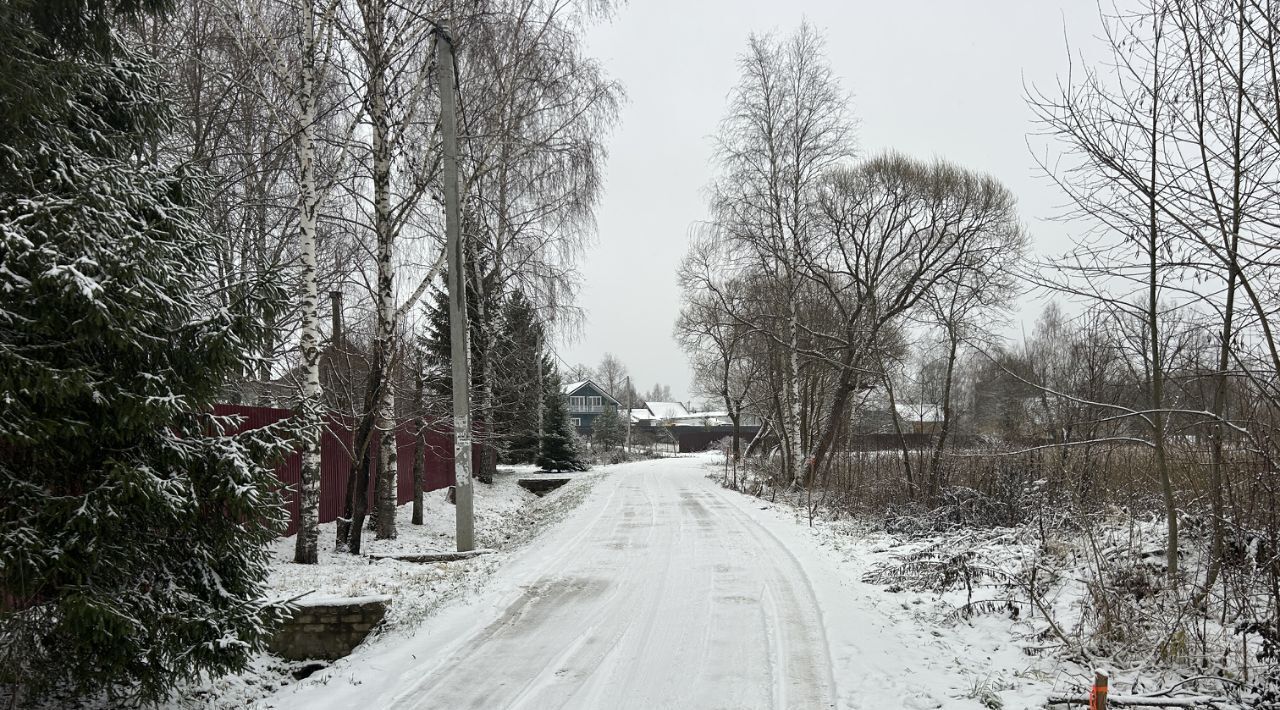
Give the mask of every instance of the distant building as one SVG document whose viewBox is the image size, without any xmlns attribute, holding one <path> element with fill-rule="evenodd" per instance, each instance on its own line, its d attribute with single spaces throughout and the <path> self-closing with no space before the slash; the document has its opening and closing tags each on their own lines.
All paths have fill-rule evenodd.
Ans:
<svg viewBox="0 0 1280 710">
<path fill-rule="evenodd" d="M 703 411 L 699 412 L 690 412 L 683 415 L 678 415 L 667 417 L 662 420 L 665 425 L 672 426 L 726 426 L 731 424 L 731 420 L 726 411 Z"/>
<path fill-rule="evenodd" d="M 342 310 L 342 293 L 331 291 L 331 336 L 322 343 L 318 364 L 322 403 L 329 412 L 345 415 L 358 416 L 362 413 L 371 363 L 371 350 L 347 337 L 343 327 Z M 249 380 L 238 384 L 234 390 L 224 392 L 223 398 L 226 403 L 288 408 L 297 406 L 306 372 L 299 363 L 275 379 L 263 380 Z M 412 385 L 413 375 L 405 363 L 399 363 L 392 371 L 391 376 L 396 388 L 406 392 Z M 397 398 L 398 416 L 410 416 L 412 404 L 404 398 Z"/>
<path fill-rule="evenodd" d="M 651 427 L 656 426 L 659 420 L 652 413 L 648 408 L 629 409 L 631 422 L 632 426 L 647 427 Z"/>
<path fill-rule="evenodd" d="M 562 390 L 568 401 L 568 414 L 571 423 L 579 434 L 585 436 L 590 435 L 595 419 L 607 410 L 618 412 L 619 402 L 592 381 L 585 380 L 564 385 Z"/>
<path fill-rule="evenodd" d="M 650 401 L 645 403 L 644 409 L 631 409 L 631 416 L 633 440 L 676 444 L 681 452 L 701 451 L 733 436 L 734 430 L 731 419 L 726 411 L 708 411 L 690 412 L 683 403 Z M 742 414 L 739 421 L 738 433 L 741 438 L 741 445 L 745 446 L 760 431 L 760 419 L 754 415 Z"/>
<path fill-rule="evenodd" d="M 645 406 L 655 419 L 662 420 L 668 420 L 684 418 L 689 416 L 689 413 L 684 405 L 678 402 L 658 402 L 644 402 Z"/>
<path fill-rule="evenodd" d="M 645 428 L 678 426 L 683 427 L 710 427 L 731 426 L 732 422 L 727 411 L 689 411 L 687 406 L 678 402 L 653 402 L 644 402 L 644 408 L 630 410 L 632 425 Z M 740 425 L 758 427 L 760 423 L 758 417 L 743 413 L 740 417 Z"/>
<path fill-rule="evenodd" d="M 943 419 L 941 408 L 935 405 L 920 403 L 897 403 L 896 407 L 899 420 L 904 431 L 920 434 L 933 434 L 939 432 Z"/>
</svg>

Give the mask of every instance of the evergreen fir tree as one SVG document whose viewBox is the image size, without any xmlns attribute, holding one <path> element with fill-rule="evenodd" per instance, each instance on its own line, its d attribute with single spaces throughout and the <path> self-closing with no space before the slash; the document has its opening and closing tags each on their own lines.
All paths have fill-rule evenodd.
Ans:
<svg viewBox="0 0 1280 710">
<path fill-rule="evenodd" d="M 448 274 L 442 271 L 440 277 L 440 286 L 432 291 L 432 298 L 426 303 L 427 333 L 421 337 L 421 346 L 425 356 L 426 372 L 425 390 L 436 410 L 450 411 L 452 403 L 452 360 L 448 284 Z M 471 351 L 474 360 L 475 352 L 473 340 Z M 472 376 L 474 384 L 476 374 L 473 370 Z"/>
<path fill-rule="evenodd" d="M 538 405 L 542 395 L 538 385 L 538 368 L 542 366 L 545 332 L 533 307 L 520 291 L 515 291 L 503 306 L 501 335 L 496 345 L 498 366 L 495 388 L 495 410 L 493 420 L 496 434 L 503 443 L 502 453 L 504 461 L 510 463 L 531 463 L 536 461 L 539 440 L 538 423 Z"/>
<path fill-rule="evenodd" d="M 606 450 L 620 446 L 625 442 L 625 423 L 615 408 L 606 407 L 592 422 L 592 439 L 596 445 L 600 446 Z"/>
<path fill-rule="evenodd" d="M 428 375 L 426 385 L 429 401 L 439 411 L 452 412 L 452 344 L 447 273 L 442 273 L 442 282 L 426 308 L 430 331 L 422 343 L 427 356 Z M 495 447 L 501 438 L 492 422 L 496 412 L 486 411 L 482 404 L 480 394 L 484 385 L 484 373 L 481 357 L 485 349 L 494 347 L 493 338 L 476 316 L 478 312 L 478 294 L 468 281 L 467 292 L 471 390 L 471 401 L 475 442 Z M 486 282 L 485 297 L 491 311 L 497 309 L 501 299 L 501 290 L 494 278 Z M 477 479 L 487 483 L 493 482 L 478 474 Z"/>
<path fill-rule="evenodd" d="M 277 536 L 283 512 L 269 460 L 284 452 L 285 440 L 270 428 L 240 435 L 220 434 L 230 423 L 209 414 L 226 381 L 256 365 L 248 355 L 269 335 L 261 325 L 282 293 L 245 287 L 221 302 L 199 286 L 213 270 L 220 239 L 198 221 L 200 183 L 193 177 L 139 157 L 165 138 L 169 121 L 156 65 L 120 42 L 107 23 L 122 7 L 132 14 L 166 2 L 60 3 L 15 0 L 0 9 L 0 239 L 0 540 L 0 683 L 30 703 L 54 695 L 100 695 L 157 701 L 179 680 L 240 668 L 263 643 L 274 610 L 261 602 L 267 569 L 267 543 Z"/>
<path fill-rule="evenodd" d="M 545 471 L 583 471 L 587 468 L 582 461 L 576 446 L 573 430 L 568 417 L 567 402 L 562 390 L 561 378 L 555 365 L 548 357 L 543 360 L 544 375 L 543 380 L 544 385 L 542 395 L 544 399 L 544 428 L 541 445 L 541 450 L 537 460 L 537 465 Z"/>
<path fill-rule="evenodd" d="M 442 271 L 440 287 L 434 291 L 433 297 L 426 305 L 429 332 L 422 338 L 422 345 L 426 358 L 428 373 L 425 385 L 428 396 L 435 408 L 452 411 L 452 341 L 450 323 L 448 283 L 448 274 Z M 483 413 L 476 411 L 474 394 L 481 385 L 483 373 L 477 365 L 482 348 L 490 347 L 489 338 L 473 319 L 469 319 L 469 350 L 472 365 L 470 371 L 473 400 L 473 412 L 478 417 L 483 417 Z M 467 287 L 468 313 L 474 313 L 477 309 L 475 289 Z M 496 287 L 491 286 L 487 293 L 497 291 Z"/>
</svg>

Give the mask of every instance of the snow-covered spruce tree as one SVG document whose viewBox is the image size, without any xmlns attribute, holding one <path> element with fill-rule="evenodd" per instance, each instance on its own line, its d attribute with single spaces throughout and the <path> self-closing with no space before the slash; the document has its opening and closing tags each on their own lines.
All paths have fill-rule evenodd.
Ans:
<svg viewBox="0 0 1280 710">
<path fill-rule="evenodd" d="M 448 284 L 448 274 L 442 270 L 439 287 L 433 290 L 430 299 L 424 306 L 428 330 L 421 338 L 420 346 L 424 351 L 428 375 L 426 383 L 426 392 L 434 411 L 449 412 L 452 407 L 452 360 Z M 476 357 L 477 341 L 474 335 L 470 340 L 472 359 Z M 474 387 L 479 374 L 473 369 L 471 373 Z M 473 293 L 468 289 L 468 308 L 472 305 Z"/>
<path fill-rule="evenodd" d="M 182 679 L 239 668 L 261 646 L 276 612 L 259 601 L 267 568 L 266 544 L 277 532 L 282 510 L 268 461 L 283 453 L 285 439 L 272 429 L 231 436 L 209 412 L 227 379 L 255 365 L 246 355 L 268 334 L 260 324 L 282 294 L 244 287 L 216 298 L 199 287 L 212 268 L 218 238 L 196 220 L 199 181 L 153 160 L 170 124 L 153 63 L 123 44 L 108 25 L 122 8 L 136 12 L 158 3 L 45 3 L 38 0 L 11 0 L 0 9 L 0 209 L 0 540 L 0 695 L 13 694 L 18 705 L 46 698 L 96 695 L 145 701 L 161 698 Z"/>
<path fill-rule="evenodd" d="M 566 398 L 562 392 L 561 378 L 554 364 L 549 358 L 544 358 L 543 365 L 544 430 L 537 465 L 545 471 L 586 471 L 586 465 L 581 461 L 568 415 Z"/>
<path fill-rule="evenodd" d="M 533 306 L 521 292 L 516 289 L 503 305 L 501 330 L 495 347 L 497 364 L 494 387 L 497 403 L 493 417 L 495 433 L 501 437 L 503 460 L 508 463 L 530 463 L 536 461 L 539 442 L 538 412 L 542 394 L 539 385 L 538 368 L 542 366 L 543 356 L 544 329 Z"/>
<path fill-rule="evenodd" d="M 593 420 L 591 435 L 592 441 L 606 451 L 620 446 L 624 443 L 626 434 L 624 421 L 616 410 L 607 407 Z"/>
<path fill-rule="evenodd" d="M 452 413 L 452 341 L 451 337 L 447 272 L 441 271 L 441 284 L 426 307 L 429 332 L 422 340 L 422 347 L 425 351 L 429 375 L 426 383 L 428 403 L 437 412 Z M 470 369 L 474 427 L 473 434 L 477 442 L 489 445 L 490 438 L 500 436 L 490 423 L 493 414 L 480 406 L 476 394 L 482 387 L 483 369 L 474 366 Z M 469 347 L 471 363 L 479 363 L 484 349 L 493 347 L 493 339 L 475 319 L 469 319 Z M 491 280 L 485 291 L 485 298 L 492 300 L 489 307 L 496 310 L 500 297 L 500 286 Z M 478 294 L 469 280 L 466 296 L 468 313 L 476 313 Z"/>
</svg>

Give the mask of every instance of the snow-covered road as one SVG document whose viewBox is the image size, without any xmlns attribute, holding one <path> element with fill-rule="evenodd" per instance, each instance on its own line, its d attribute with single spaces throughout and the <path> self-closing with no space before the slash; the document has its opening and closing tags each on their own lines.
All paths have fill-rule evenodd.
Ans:
<svg viewBox="0 0 1280 710">
<path fill-rule="evenodd" d="M 571 515 L 518 553 L 473 601 L 443 610 L 406 637 L 380 639 L 329 670 L 270 699 L 274 708 L 778 708 L 975 706 L 946 692 L 955 688 L 921 651 L 932 639 L 911 625 L 903 628 L 860 597 L 877 593 L 848 576 L 793 523 L 747 497 L 720 488 L 706 477 L 705 457 L 635 463 L 613 468 Z"/>
</svg>

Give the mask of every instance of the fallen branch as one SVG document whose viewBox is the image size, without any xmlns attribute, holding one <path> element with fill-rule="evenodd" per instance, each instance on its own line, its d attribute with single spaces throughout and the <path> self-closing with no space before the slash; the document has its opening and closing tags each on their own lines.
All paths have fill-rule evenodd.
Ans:
<svg viewBox="0 0 1280 710">
<path fill-rule="evenodd" d="M 267 601 L 266 604 L 268 606 L 287 605 L 311 594 L 317 591 L 317 589 L 312 589 L 290 597 L 283 597 L 276 599 Z"/>
<path fill-rule="evenodd" d="M 457 561 L 470 559 L 482 555 L 494 553 L 495 549 L 481 548 L 475 550 L 455 552 L 414 552 L 392 553 L 377 553 L 367 555 L 371 563 L 380 560 L 395 560 L 416 563 L 433 563 Z"/>
<path fill-rule="evenodd" d="M 1152 707 L 1187 708 L 1213 707 L 1218 704 L 1230 702 L 1227 697 L 1200 695 L 1188 696 L 1117 695 L 1108 695 L 1107 700 L 1109 706 Z M 1045 702 L 1050 705 L 1063 704 L 1071 705 L 1075 704 L 1084 707 L 1089 707 L 1089 697 L 1085 694 L 1073 696 L 1052 696 Z"/>
</svg>

